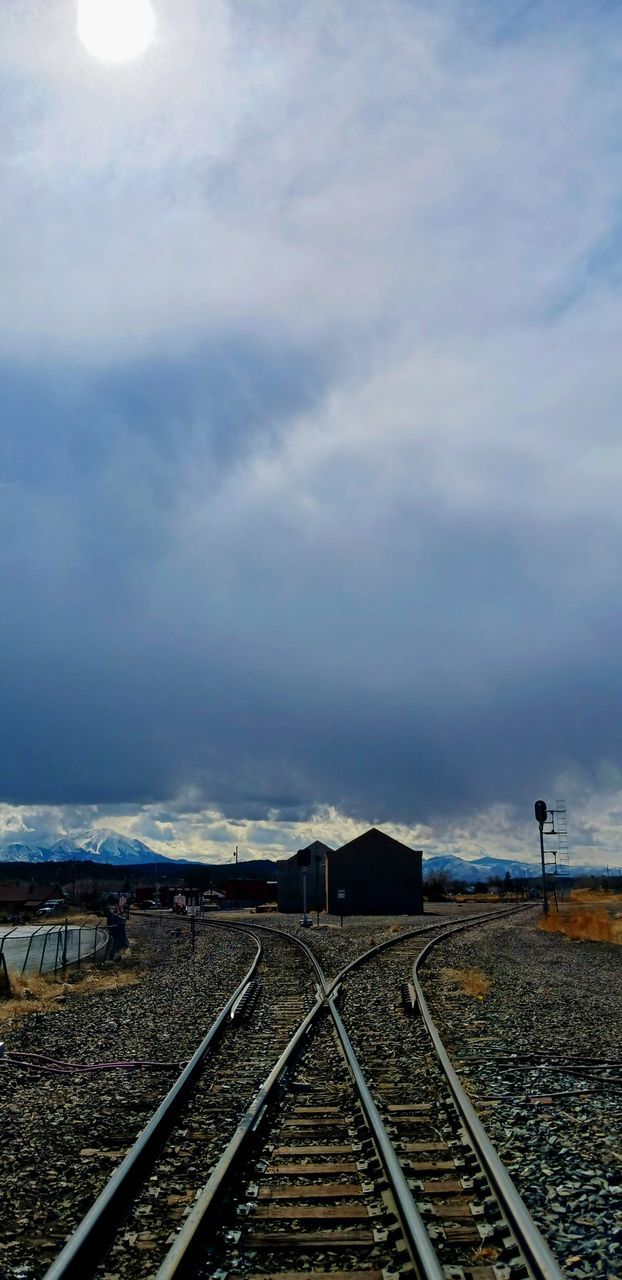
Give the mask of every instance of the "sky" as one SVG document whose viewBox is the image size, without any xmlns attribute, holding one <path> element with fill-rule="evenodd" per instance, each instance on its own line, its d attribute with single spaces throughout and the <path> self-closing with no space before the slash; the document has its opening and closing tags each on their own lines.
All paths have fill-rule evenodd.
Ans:
<svg viewBox="0 0 622 1280">
<path fill-rule="evenodd" d="M 119 64 L 99 61 L 78 41 L 74 0 L 5 0 L 0 10 L 1 307 L 0 312 L 0 839 L 108 826 L 142 838 L 162 852 L 220 858 L 286 853 L 315 837 L 336 845 L 373 823 L 430 852 L 538 856 L 533 800 L 564 798 L 576 861 L 622 865 L 621 361 L 622 11 L 615 3 L 506 0 L 312 0 L 301 6 L 277 0 L 154 0 L 155 40 L 142 56 Z"/>
</svg>

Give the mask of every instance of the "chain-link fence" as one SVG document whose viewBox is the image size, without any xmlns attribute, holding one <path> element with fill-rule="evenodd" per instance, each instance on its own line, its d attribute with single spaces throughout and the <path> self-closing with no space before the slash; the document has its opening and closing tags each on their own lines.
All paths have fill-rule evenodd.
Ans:
<svg viewBox="0 0 622 1280">
<path fill-rule="evenodd" d="M 33 973 L 49 973 L 75 965 L 103 962 L 115 950 L 109 928 L 94 920 L 80 924 L 63 923 L 57 925 L 17 926 L 0 935 L 0 971 L 5 969 L 16 974 Z"/>
</svg>

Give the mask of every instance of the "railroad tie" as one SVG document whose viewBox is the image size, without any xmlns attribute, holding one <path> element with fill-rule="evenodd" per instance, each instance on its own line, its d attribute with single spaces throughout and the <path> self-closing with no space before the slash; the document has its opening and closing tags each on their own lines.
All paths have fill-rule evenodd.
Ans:
<svg viewBox="0 0 622 1280">
<path fill-rule="evenodd" d="M 308 1270 L 303 1274 L 313 1280 L 383 1280 L 383 1272 L 369 1268 L 364 1270 L 350 1271 L 332 1271 Z M 231 1272 L 228 1280 L 302 1280 L 303 1273 L 299 1271 L 284 1271 L 282 1272 L 267 1272 L 246 1274 Z M 488 1277 L 477 1275 L 474 1280 L 488 1280 Z M 494 1274 L 491 1269 L 486 1269 L 490 1272 L 491 1280 L 495 1280 Z"/>
<path fill-rule="evenodd" d="M 432 1103 L 410 1102 L 405 1103 L 387 1103 L 387 1109 L 390 1114 L 409 1113 L 415 1113 L 425 1115 L 429 1115 L 432 1109 Z"/>
<path fill-rule="evenodd" d="M 318 1144 L 313 1146 L 305 1145 L 280 1145 L 273 1148 L 272 1154 L 276 1156 L 308 1156 L 333 1155 L 353 1155 L 353 1149 L 351 1144 Z"/>
<path fill-rule="evenodd" d="M 323 1163 L 301 1163 L 270 1164 L 265 1170 L 263 1176 L 287 1177 L 304 1176 L 315 1176 L 345 1174 L 355 1175 L 359 1169 L 355 1162 L 333 1162 L 327 1161 Z M 314 1148 L 313 1153 L 318 1149 Z"/>
<path fill-rule="evenodd" d="M 265 1220 L 292 1221 L 303 1220 L 326 1221 L 369 1221 L 369 1211 L 366 1204 L 354 1204 L 350 1203 L 330 1205 L 307 1203 L 299 1203 L 291 1205 L 269 1204 L 257 1204 L 250 1216 L 250 1221 Z"/>
<path fill-rule="evenodd" d="M 361 1198 L 364 1193 L 359 1183 L 354 1184 L 336 1183 L 325 1183 L 271 1187 L 260 1187 L 258 1193 L 257 1200 L 276 1200 L 335 1199 L 345 1198 L 343 1199 Z"/>
<path fill-rule="evenodd" d="M 289 1247 L 324 1250 L 328 1248 L 334 1249 L 369 1248 L 375 1245 L 374 1231 L 358 1229 L 337 1231 L 299 1232 L 245 1232 L 245 1247 L 253 1249 L 269 1248 L 274 1249 Z"/>
</svg>

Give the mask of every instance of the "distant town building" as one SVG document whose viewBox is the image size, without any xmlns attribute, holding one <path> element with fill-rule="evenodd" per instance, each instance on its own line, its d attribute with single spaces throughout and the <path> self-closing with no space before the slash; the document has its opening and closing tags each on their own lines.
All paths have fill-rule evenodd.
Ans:
<svg viewBox="0 0 622 1280">
<path fill-rule="evenodd" d="M 30 885 L 0 884 L 0 913 L 12 914 L 17 913 L 32 914 L 50 902 L 60 902 L 65 898 L 58 886 L 48 885 Z"/>
<path fill-rule="evenodd" d="M 223 904 L 230 908 L 244 908 L 276 902 L 277 892 L 277 882 L 261 878 L 247 878 L 235 877 L 224 880 L 224 900 Z"/>
<path fill-rule="evenodd" d="M 328 909 L 331 914 L 357 915 L 423 914 L 422 852 L 414 850 L 378 829 L 373 828 L 334 851 L 329 852 L 327 858 L 327 893 Z"/>
<path fill-rule="evenodd" d="M 306 872 L 307 890 L 306 911 L 324 911 L 326 902 L 326 858 L 331 849 L 320 841 L 315 841 L 298 852 L 310 855 L 307 868 L 301 867 L 297 853 L 279 864 L 277 875 L 278 881 L 278 908 L 280 912 L 297 913 L 303 911 L 303 872 Z"/>
</svg>

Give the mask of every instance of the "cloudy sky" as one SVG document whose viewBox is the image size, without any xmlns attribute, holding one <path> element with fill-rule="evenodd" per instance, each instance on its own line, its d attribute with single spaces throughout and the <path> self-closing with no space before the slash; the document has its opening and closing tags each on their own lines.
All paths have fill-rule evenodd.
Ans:
<svg viewBox="0 0 622 1280">
<path fill-rule="evenodd" d="M 606 0 L 307 0 L 152 0 L 156 37 L 141 57 L 101 62 L 78 40 L 75 0 L 4 0 L 0 12 L 1 279 L 0 338 L 1 832 L 8 838 L 103 824 L 142 837 L 161 851 L 224 857 L 289 851 L 309 836 L 337 843 L 375 821 L 430 852 L 536 854 L 533 799 L 565 797 L 576 858 L 622 865 L 622 469 L 621 405 L 622 10 Z"/>
</svg>

